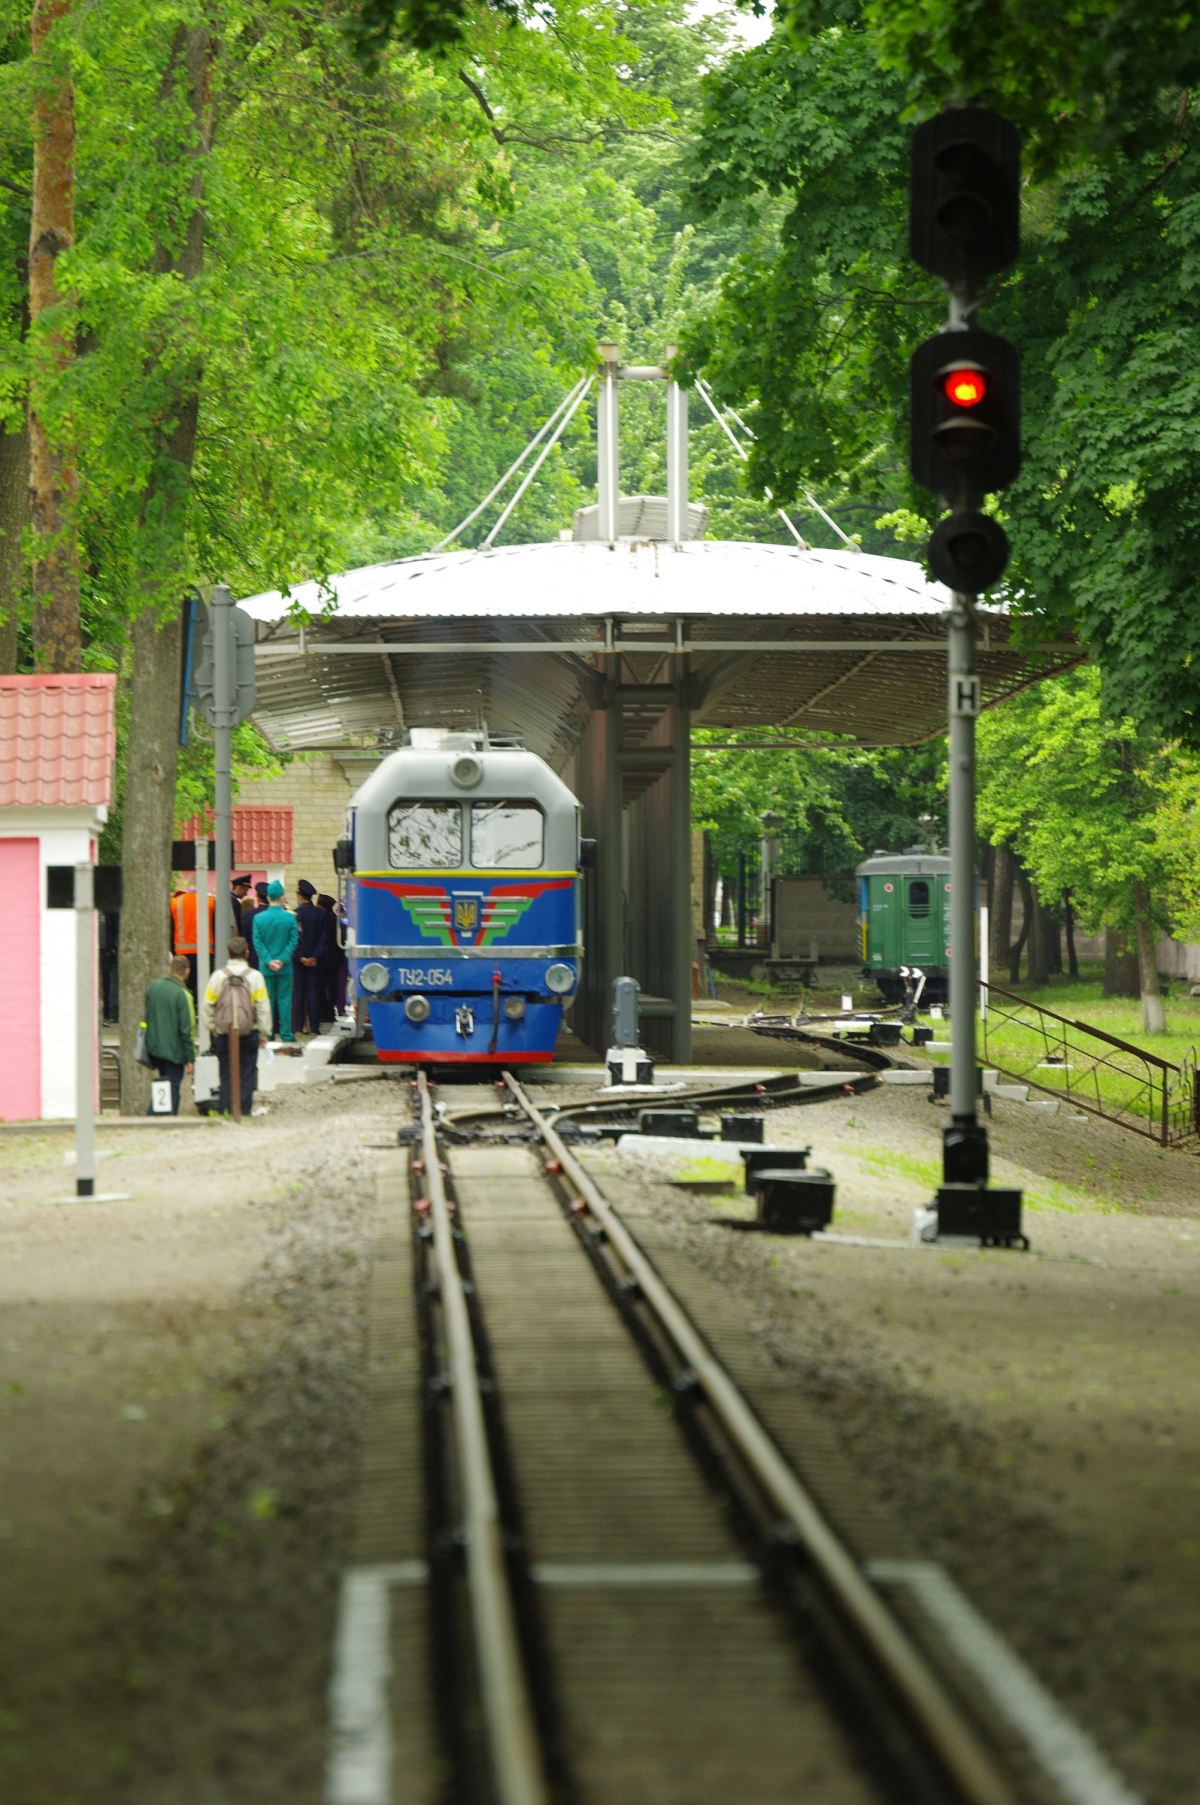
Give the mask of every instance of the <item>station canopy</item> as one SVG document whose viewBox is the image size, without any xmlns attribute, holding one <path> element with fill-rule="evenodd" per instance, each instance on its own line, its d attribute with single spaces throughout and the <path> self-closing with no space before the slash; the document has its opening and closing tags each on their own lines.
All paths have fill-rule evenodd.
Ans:
<svg viewBox="0 0 1200 1805">
<path fill-rule="evenodd" d="M 648 685 L 688 673 L 693 727 L 738 730 L 795 726 L 872 746 L 917 744 L 944 730 L 947 708 L 946 625 L 950 594 L 912 561 L 841 551 L 720 540 L 578 539 L 414 556 L 243 600 L 256 625 L 257 724 L 279 750 L 389 746 L 410 726 L 487 727 L 494 735 L 520 733 L 528 747 L 562 769 L 619 658 L 622 682 Z M 1003 607 L 980 607 L 979 662 L 985 706 L 1080 660 L 1075 644 L 1017 642 Z"/>
</svg>

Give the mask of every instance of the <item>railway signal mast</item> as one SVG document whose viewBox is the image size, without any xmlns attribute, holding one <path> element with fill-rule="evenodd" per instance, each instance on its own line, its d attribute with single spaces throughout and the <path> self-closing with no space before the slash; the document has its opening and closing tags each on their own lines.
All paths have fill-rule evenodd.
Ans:
<svg viewBox="0 0 1200 1805">
<path fill-rule="evenodd" d="M 943 1182 L 937 1193 L 937 1235 L 978 1236 L 988 1242 L 1015 1242 L 1021 1234 L 1021 1192 L 988 1187 L 988 1136 L 977 1116 L 975 890 L 975 722 L 980 705 L 975 604 L 979 594 L 1000 579 L 1009 558 L 1008 540 L 999 524 L 981 511 L 985 497 L 1011 484 L 1020 467 L 1020 373 L 1018 351 L 1007 340 L 972 325 L 978 295 L 986 280 L 1011 266 L 1019 253 L 1020 139 L 1012 123 L 985 107 L 955 107 L 925 122 L 914 135 L 911 172 L 910 251 L 918 265 L 942 279 L 950 296 L 947 327 L 918 347 L 911 361 L 910 467 L 915 482 L 941 497 L 950 510 L 932 534 L 927 553 L 932 574 L 952 590 L 949 636 L 951 1124 L 944 1133 Z"/>
</svg>

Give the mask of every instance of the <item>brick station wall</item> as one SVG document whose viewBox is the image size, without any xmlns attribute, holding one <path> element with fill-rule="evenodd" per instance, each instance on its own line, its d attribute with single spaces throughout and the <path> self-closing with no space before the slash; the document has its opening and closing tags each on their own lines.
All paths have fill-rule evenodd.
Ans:
<svg viewBox="0 0 1200 1805">
<path fill-rule="evenodd" d="M 290 806 L 293 811 L 293 860 L 285 869 L 283 879 L 289 903 L 294 903 L 296 882 L 305 877 L 321 892 L 336 894 L 336 877 L 332 857 L 334 845 L 344 830 L 345 811 L 353 793 L 378 762 L 375 757 L 354 758 L 324 753 L 298 754 L 277 778 L 239 782 L 236 799 L 239 805 L 266 807 Z"/>
</svg>

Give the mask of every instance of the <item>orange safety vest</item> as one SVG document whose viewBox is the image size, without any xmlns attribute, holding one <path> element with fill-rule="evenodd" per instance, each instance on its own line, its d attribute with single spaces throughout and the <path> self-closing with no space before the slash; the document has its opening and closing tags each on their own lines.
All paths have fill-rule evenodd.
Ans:
<svg viewBox="0 0 1200 1805">
<path fill-rule="evenodd" d="M 173 952 L 194 955 L 197 951 L 197 895 L 193 892 L 181 892 L 171 898 Z M 208 933 L 210 956 L 214 948 L 215 899 L 211 894 L 208 898 Z"/>
</svg>

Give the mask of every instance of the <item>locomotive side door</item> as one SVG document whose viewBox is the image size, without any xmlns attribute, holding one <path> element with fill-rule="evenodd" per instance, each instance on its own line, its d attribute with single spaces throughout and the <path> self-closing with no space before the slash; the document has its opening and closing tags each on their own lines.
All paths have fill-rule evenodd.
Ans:
<svg viewBox="0 0 1200 1805">
<path fill-rule="evenodd" d="M 904 963 L 926 967 L 939 963 L 938 920 L 935 911 L 935 875 L 906 875 L 903 879 L 902 957 Z"/>
</svg>

